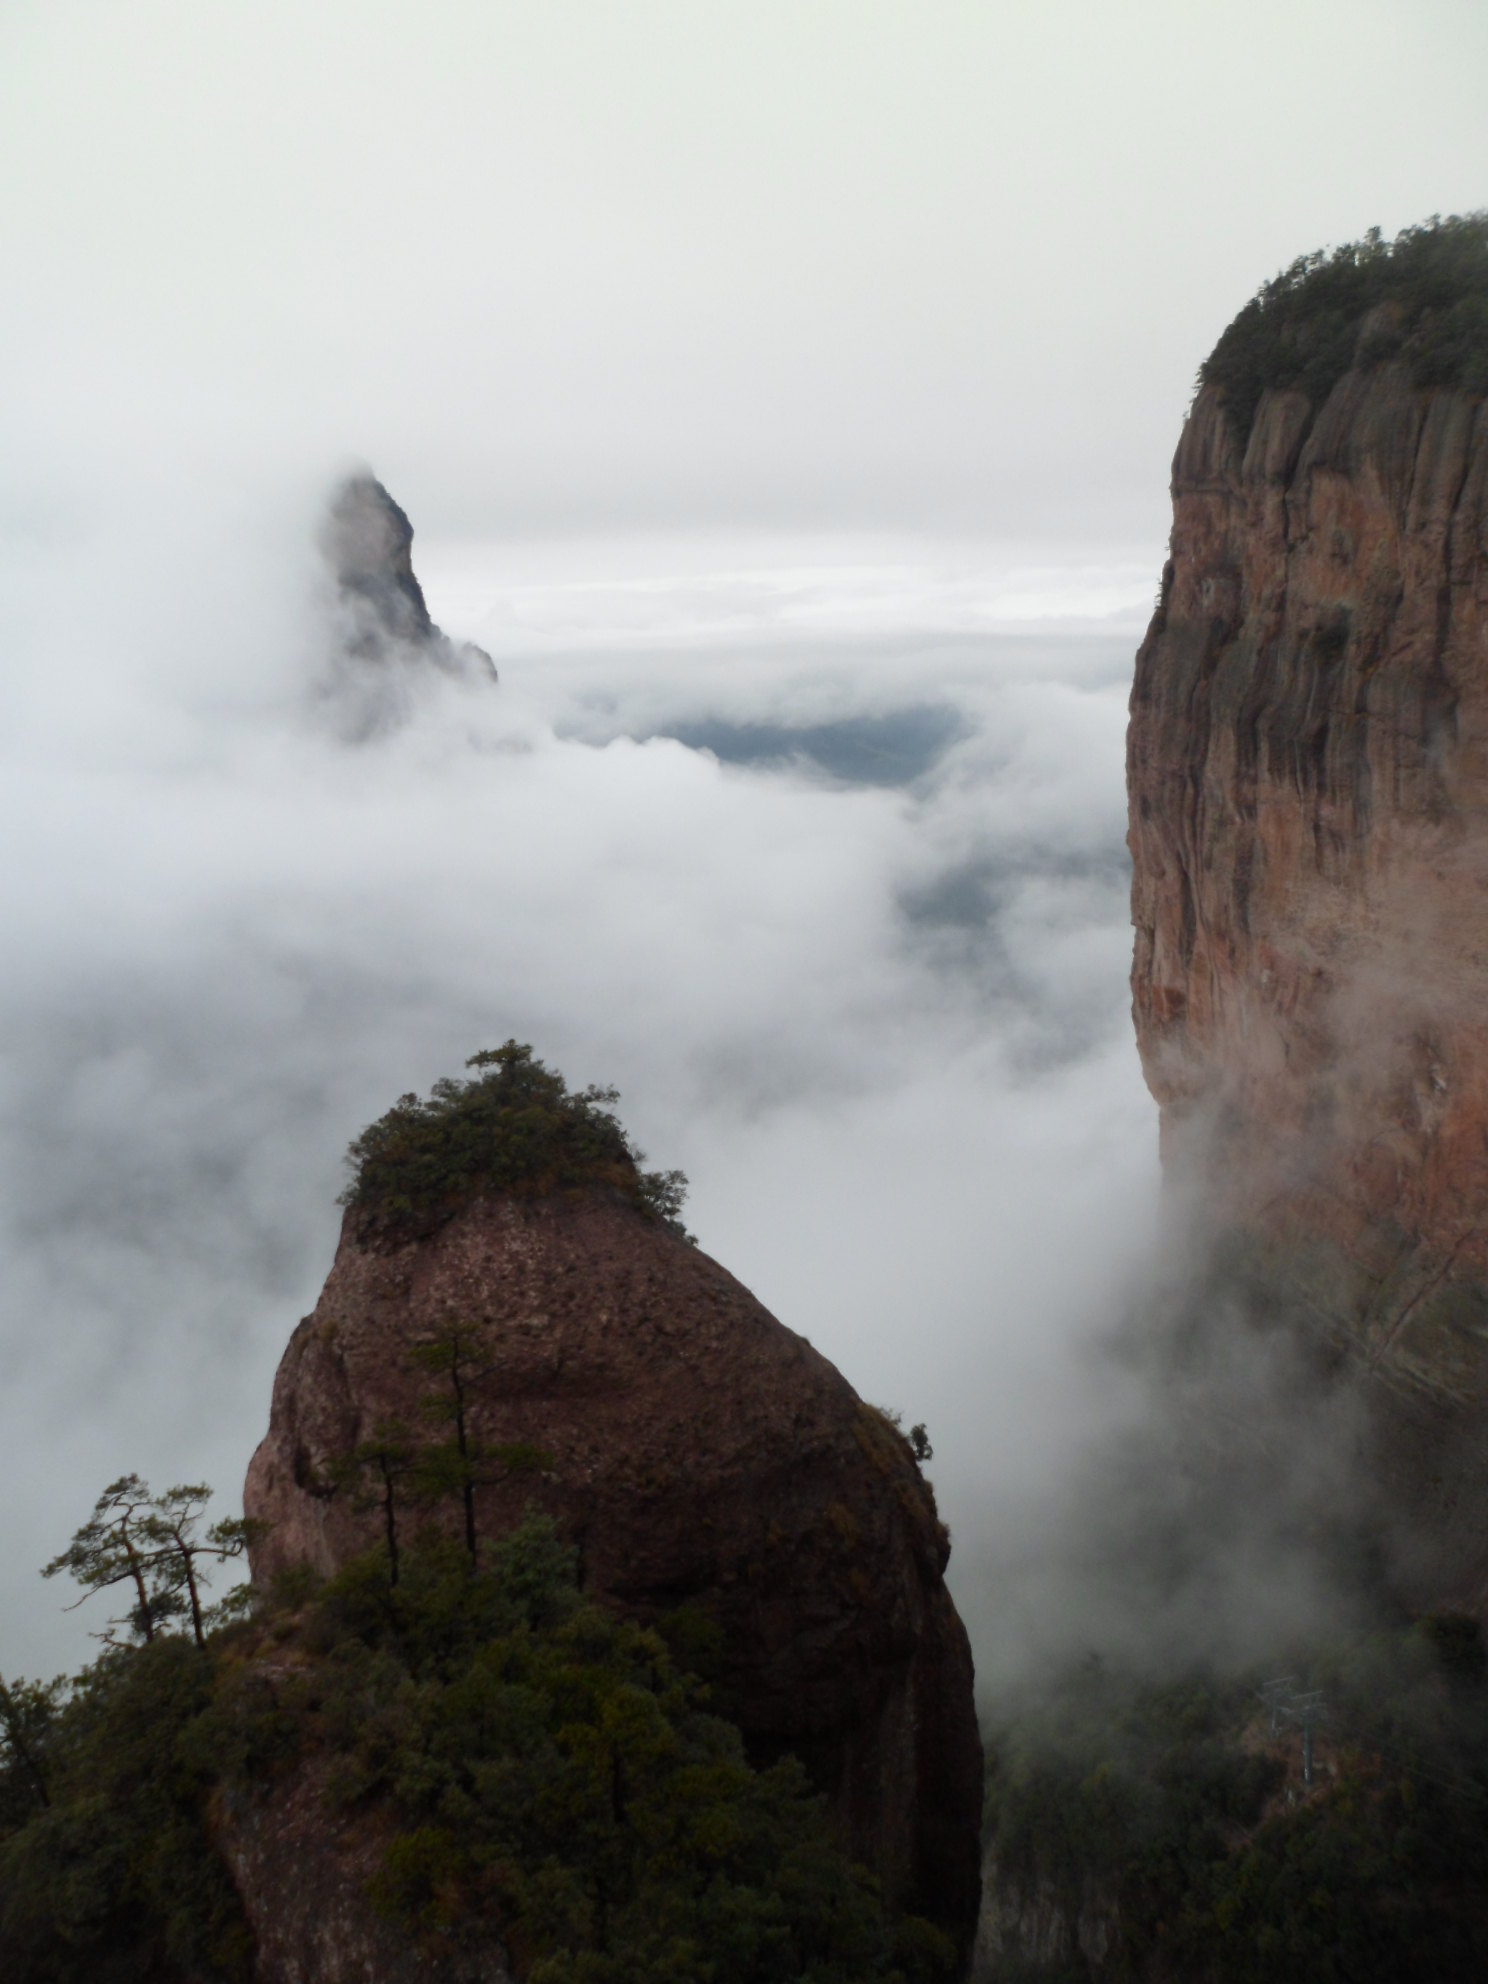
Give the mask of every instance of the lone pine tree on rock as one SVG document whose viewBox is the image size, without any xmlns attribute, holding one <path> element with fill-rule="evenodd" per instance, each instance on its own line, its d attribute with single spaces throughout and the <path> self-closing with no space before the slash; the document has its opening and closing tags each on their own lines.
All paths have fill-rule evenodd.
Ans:
<svg viewBox="0 0 1488 1984">
<path fill-rule="evenodd" d="M 99 1497 L 89 1520 L 76 1531 L 69 1546 L 42 1569 L 48 1579 L 66 1570 L 84 1589 L 71 1611 L 98 1591 L 121 1585 L 133 1593 L 125 1615 L 108 1621 L 100 1639 L 117 1646 L 116 1629 L 124 1627 L 127 1637 L 149 1643 L 173 1619 L 187 1614 L 197 1646 L 204 1646 L 206 1618 L 201 1600 L 211 1565 L 239 1558 L 264 1527 L 251 1519 L 229 1518 L 215 1523 L 202 1535 L 200 1527 L 212 1491 L 205 1483 L 178 1485 L 155 1496 L 138 1474 L 130 1473 L 110 1484 Z"/>
<path fill-rule="evenodd" d="M 424 1463 L 417 1443 L 398 1420 L 381 1419 L 371 1434 L 331 1461 L 327 1471 L 331 1489 L 349 1491 L 353 1507 L 360 1512 L 380 1510 L 387 1558 L 389 1586 L 397 1587 L 400 1575 L 399 1510 L 401 1501 L 415 1495 Z"/>
</svg>

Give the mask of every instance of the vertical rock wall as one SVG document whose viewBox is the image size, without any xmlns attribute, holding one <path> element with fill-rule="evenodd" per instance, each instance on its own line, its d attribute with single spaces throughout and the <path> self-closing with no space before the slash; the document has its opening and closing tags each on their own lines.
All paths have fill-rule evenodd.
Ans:
<svg viewBox="0 0 1488 1984">
<path fill-rule="evenodd" d="M 1438 1468 L 1437 1516 L 1458 1523 L 1455 1576 L 1488 1579 L 1488 1488 L 1463 1485 L 1487 1460 L 1480 1431 L 1488 1417 L 1488 587 L 1488 407 L 1462 392 L 1414 390 L 1398 364 L 1349 371 L 1318 408 L 1297 392 L 1267 392 L 1248 434 L 1236 433 L 1218 389 L 1200 391 L 1174 457 L 1172 547 L 1156 612 L 1137 659 L 1128 748 L 1136 1029 L 1146 1077 L 1160 1105 L 1168 1171 L 1200 1181 L 1210 1215 L 1240 1239 L 1271 1298 L 1313 1323 L 1399 1401 L 1401 1492 L 1422 1495 L 1432 1446 L 1461 1450 Z"/>
<path fill-rule="evenodd" d="M 1216 1149 L 1213 1177 L 1228 1210 L 1245 1219 L 1296 1213 L 1379 1272 L 1405 1249 L 1476 1272 L 1488 1267 L 1488 851 L 1482 807 L 1488 760 L 1488 444 L 1481 407 L 1456 394 L 1413 394 L 1388 367 L 1347 376 L 1315 419 L 1300 395 L 1267 395 L 1243 453 L 1217 393 L 1199 396 L 1175 458 L 1172 554 L 1158 610 L 1138 658 L 1129 741 L 1130 839 L 1134 860 L 1134 1008 L 1145 1073 L 1162 1107 L 1166 1149 L 1201 1128 Z M 1450 1385 L 1449 1367 L 1426 1355 L 1422 1375 Z"/>
<path fill-rule="evenodd" d="M 1488 1468 L 1488 844 L 1488 408 L 1463 393 L 1415 391 L 1397 364 L 1347 372 L 1320 408 L 1297 393 L 1265 393 L 1249 434 L 1235 433 L 1220 390 L 1199 391 L 1173 463 L 1173 540 L 1158 607 L 1138 657 L 1127 752 L 1133 880 L 1133 1009 L 1147 1081 L 1160 1104 L 1168 1173 L 1197 1182 L 1210 1218 L 1236 1236 L 1269 1299 L 1308 1320 L 1395 1400 L 1391 1440 L 1400 1486 L 1450 1537 L 1444 1577 L 1488 1590 L 1488 1491 L 1469 1483 Z"/>
</svg>

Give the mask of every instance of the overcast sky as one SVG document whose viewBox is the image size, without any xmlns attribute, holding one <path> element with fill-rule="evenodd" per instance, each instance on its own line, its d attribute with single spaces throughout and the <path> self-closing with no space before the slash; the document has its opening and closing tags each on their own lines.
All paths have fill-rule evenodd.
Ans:
<svg viewBox="0 0 1488 1984">
<path fill-rule="evenodd" d="M 580 1082 L 613 1079 L 652 1162 L 688 1168 L 701 1241 L 874 1396 L 930 1419 L 941 1495 L 964 1552 L 1129 1406 L 1085 1355 L 1140 1268 L 1155 1201 L 1155 1128 L 1129 1036 L 1121 751 L 1130 661 L 1162 562 L 1168 466 L 1197 363 L 1255 285 L 1303 249 L 1488 199 L 1488 15 L 1475 0 L 1275 4 L 749 5 L 84 5 L 0 3 L 0 909 L 8 955 L 1 987 L 0 1672 L 55 1666 L 87 1644 L 34 1575 L 117 1471 L 210 1479 L 235 1498 L 281 1347 L 329 1266 L 344 1143 L 391 1099 L 513 1033 Z M 332 477 L 367 460 L 410 512 L 435 617 L 497 656 L 500 690 L 432 695 L 396 735 L 352 747 L 315 691 L 331 637 L 313 530 Z"/>
<path fill-rule="evenodd" d="M 1197 362 L 1255 285 L 1301 250 L 1484 200 L 1488 14 L 1477 0 L 912 0 L 433 1 L 415 13 L 391 0 L 223 0 L 219 5 L 9 0 L 0 13 L 0 203 L 5 261 L 0 337 L 7 387 L 6 505 L 34 514 L 38 451 L 64 486 L 80 458 L 188 449 L 202 469 L 370 456 L 430 535 L 636 523 L 939 526 L 1114 541 L 1162 539 L 1166 467 Z"/>
</svg>

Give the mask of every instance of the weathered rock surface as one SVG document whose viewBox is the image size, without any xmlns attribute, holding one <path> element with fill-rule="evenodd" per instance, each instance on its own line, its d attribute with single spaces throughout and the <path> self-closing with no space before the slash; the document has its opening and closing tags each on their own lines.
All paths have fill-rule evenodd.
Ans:
<svg viewBox="0 0 1488 1984">
<path fill-rule="evenodd" d="M 324 1761 L 311 1761 L 265 1791 L 220 1793 L 214 1815 L 214 1837 L 238 1892 L 253 1941 L 255 1984 L 512 1984 L 502 1954 L 496 1948 L 421 1948 L 374 1910 L 367 1885 L 380 1868 L 386 1838 L 374 1814 L 338 1815 L 326 1795 Z"/>
<path fill-rule="evenodd" d="M 367 473 L 349 477 L 334 494 L 321 529 L 320 548 L 336 587 L 338 665 L 332 687 L 350 710 L 353 728 L 361 735 L 383 727 L 406 713 L 411 688 L 421 672 L 429 670 L 460 680 L 495 683 L 496 670 L 488 654 L 474 644 L 454 642 L 433 622 L 411 560 L 413 528 L 407 516 L 379 481 Z"/>
<path fill-rule="evenodd" d="M 477 1197 L 432 1231 L 399 1233 L 352 1207 L 322 1299 L 293 1335 L 276 1379 L 269 1433 L 250 1463 L 244 1509 L 274 1526 L 253 1557 L 256 1578 L 301 1561 L 326 1571 L 380 1539 L 379 1518 L 327 1487 L 327 1467 L 385 1419 L 418 1425 L 432 1380 L 409 1361 L 412 1347 L 457 1323 L 484 1329 L 483 1372 L 473 1394 L 474 1432 L 487 1444 L 533 1443 L 549 1457 L 543 1473 L 518 1472 L 478 1489 L 479 1532 L 495 1536 L 534 1502 L 555 1516 L 579 1548 L 581 1577 L 589 1592 L 643 1619 L 691 1601 L 717 1620 L 725 1638 L 720 1704 L 740 1724 L 757 1759 L 795 1751 L 830 1798 L 842 1839 L 880 1875 L 887 1896 L 969 1939 L 977 1912 L 981 1766 L 968 1641 L 942 1579 L 949 1541 L 906 1442 L 806 1341 L 782 1326 L 720 1266 L 616 1194 L 597 1187 L 549 1198 Z"/>
<path fill-rule="evenodd" d="M 1482 1603 L 1488 1591 L 1488 837 L 1488 407 L 1461 392 L 1413 390 L 1399 365 L 1354 368 L 1318 407 L 1297 393 L 1266 393 L 1248 434 L 1234 431 L 1220 391 L 1200 391 L 1173 462 L 1174 526 L 1159 604 L 1137 660 L 1128 744 L 1136 1031 L 1171 1173 L 1201 1179 L 1212 1216 L 1241 1237 L 1257 1282 L 1344 1348 L 1388 1404 L 1383 1459 L 1394 1489 L 1426 1519 L 1440 1550 L 1426 1581 Z"/>
</svg>

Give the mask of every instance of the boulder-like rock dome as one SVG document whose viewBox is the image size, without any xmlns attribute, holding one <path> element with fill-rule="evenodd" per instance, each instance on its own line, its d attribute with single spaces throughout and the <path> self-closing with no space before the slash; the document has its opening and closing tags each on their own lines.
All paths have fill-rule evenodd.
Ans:
<svg viewBox="0 0 1488 1984">
<path fill-rule="evenodd" d="M 383 1513 L 336 1483 L 338 1461 L 387 1426 L 449 1425 L 450 1386 L 418 1348 L 459 1336 L 468 1440 L 491 1458 L 472 1494 L 476 1539 L 498 1535 L 534 1503 L 554 1516 L 578 1548 L 585 1588 L 631 1615 L 653 1620 L 686 1606 L 719 1637 L 718 1699 L 760 1760 L 794 1750 L 830 1799 L 841 1838 L 880 1877 L 886 1897 L 968 1939 L 977 1912 L 981 1763 L 968 1642 L 943 1580 L 949 1540 L 907 1441 L 806 1342 L 776 1321 L 742 1285 L 663 1220 L 613 1186 L 590 1184 L 537 1194 L 476 1190 L 439 1218 L 388 1220 L 373 1206 L 350 1204 L 336 1260 L 315 1311 L 295 1331 L 276 1377 L 269 1431 L 249 1466 L 244 1509 L 272 1526 L 253 1556 L 256 1579 L 301 1562 L 327 1572 L 381 1538 Z M 466 1514 L 455 1500 L 433 1518 L 462 1533 Z"/>
</svg>

